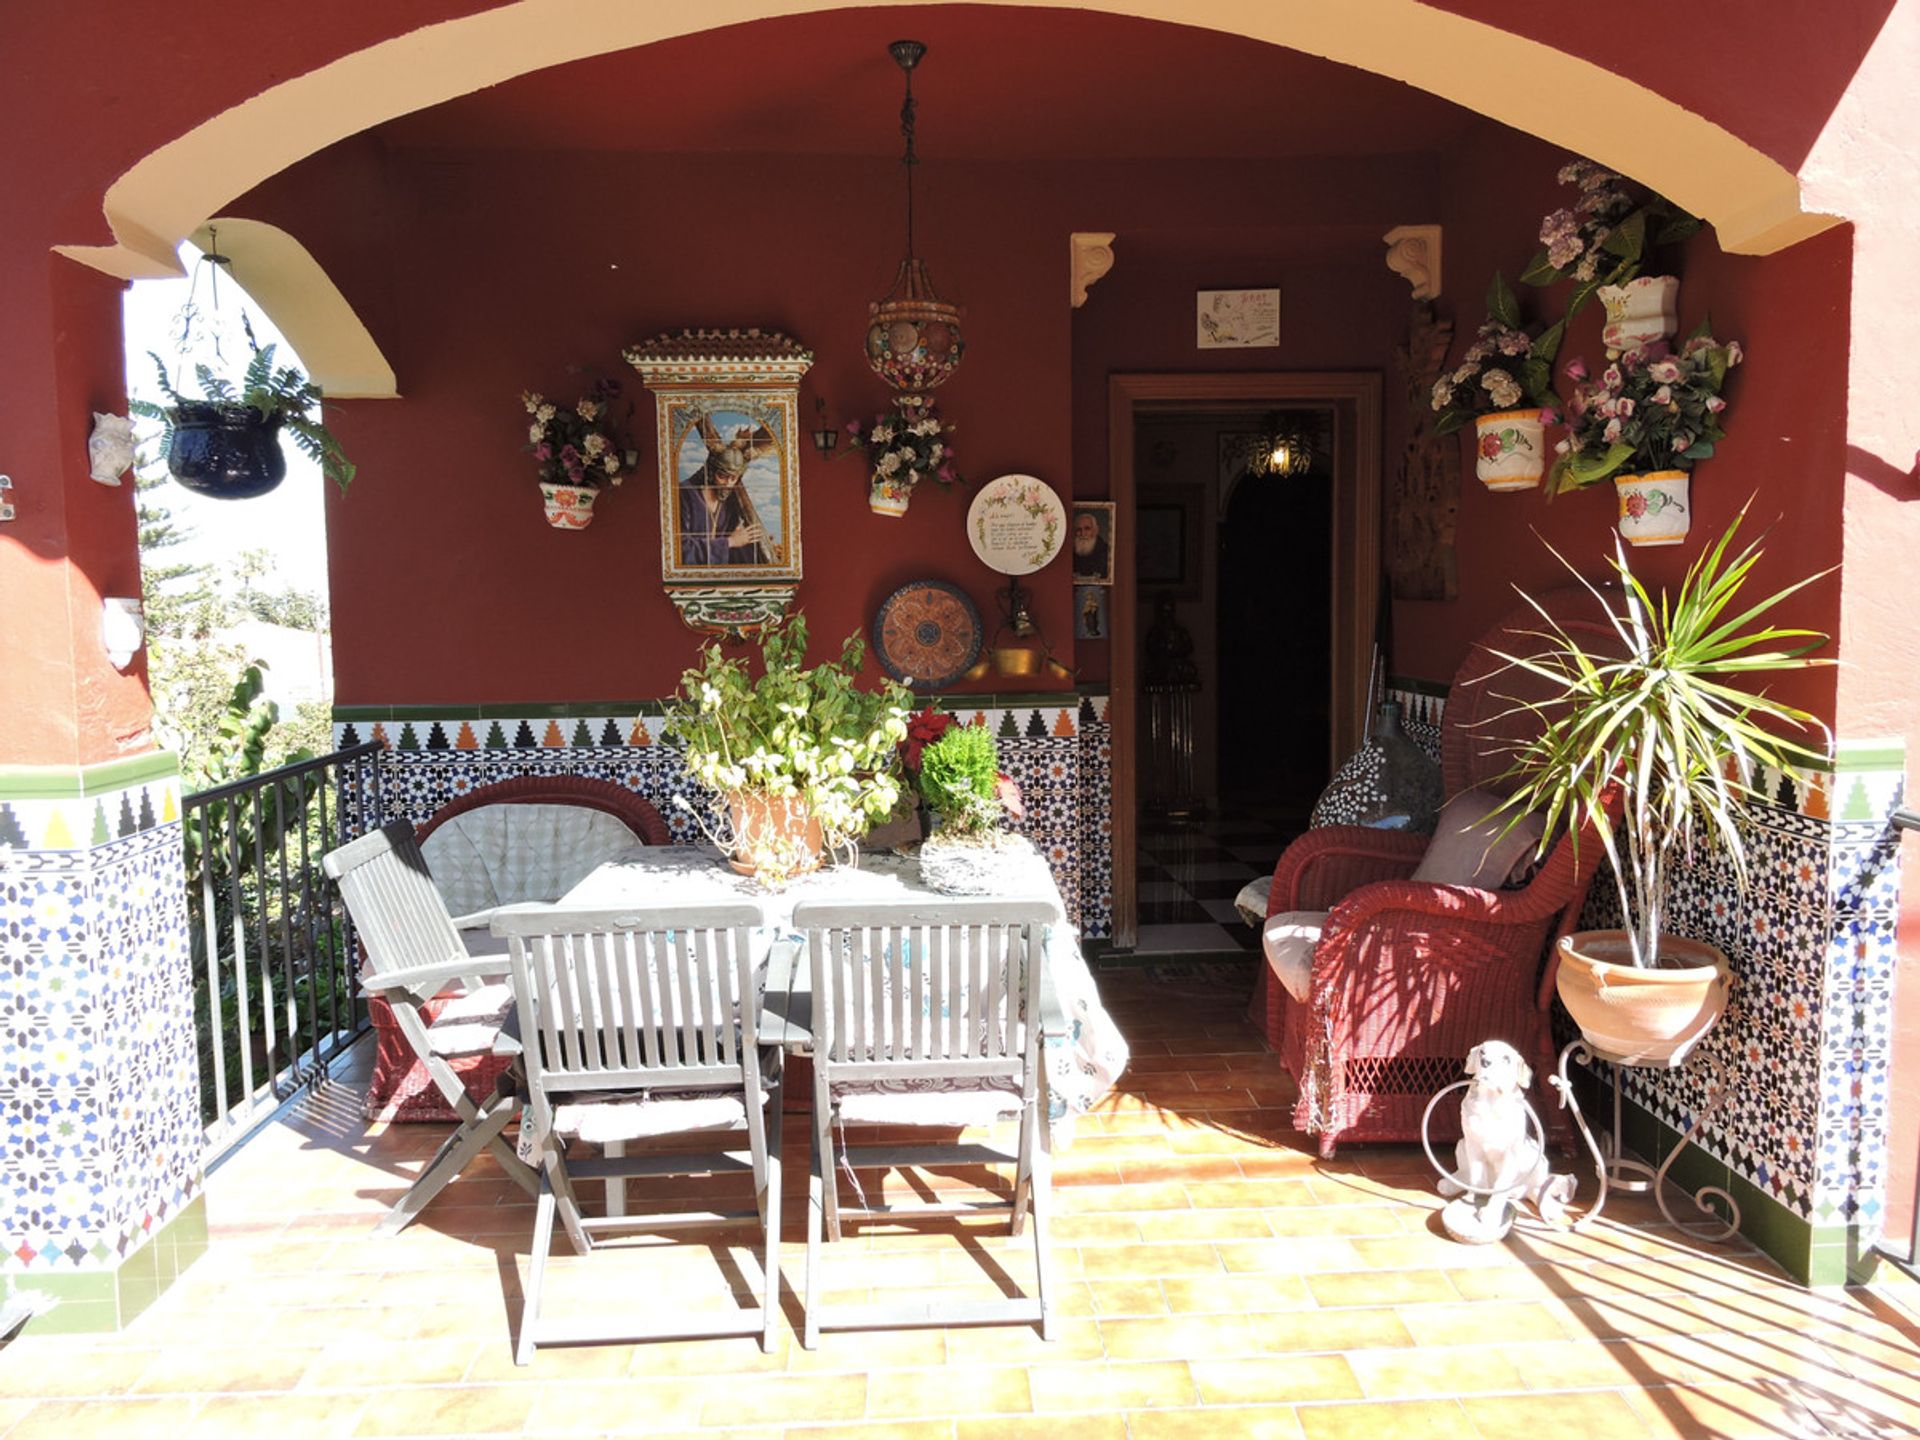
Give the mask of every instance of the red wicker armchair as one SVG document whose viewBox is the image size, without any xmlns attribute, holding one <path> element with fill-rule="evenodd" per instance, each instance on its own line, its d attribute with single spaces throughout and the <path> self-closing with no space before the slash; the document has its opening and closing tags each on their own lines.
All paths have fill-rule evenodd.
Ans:
<svg viewBox="0 0 1920 1440">
<path fill-rule="evenodd" d="M 1340 1142 L 1416 1140 L 1430 1096 L 1461 1076 L 1467 1051 L 1485 1039 L 1501 1038 L 1516 1046 L 1535 1068 L 1536 1108 L 1555 1131 L 1563 1129 L 1558 1106 L 1545 1100 L 1552 1057 L 1548 1010 L 1554 993 L 1552 943 L 1574 927 L 1603 852 L 1597 835 L 1563 836 L 1525 888 L 1499 891 L 1411 882 L 1429 836 L 1336 825 L 1311 831 L 1287 848 L 1276 869 L 1267 913 L 1319 909 L 1331 912 L 1313 953 L 1309 1001 L 1297 1003 L 1263 965 L 1254 1004 L 1269 1039 L 1300 1088 L 1294 1123 L 1319 1138 L 1320 1154 L 1331 1158 Z M 1508 763 L 1504 745 L 1527 736 L 1535 720 L 1513 702 L 1544 699 L 1544 683 L 1515 670 L 1478 684 L 1505 666 L 1491 652 L 1526 653 L 1538 649 L 1539 615 L 1523 608 L 1477 641 L 1452 683 L 1442 737 L 1444 782 L 1449 797 L 1475 785 L 1495 790 Z M 1585 590 L 1546 596 L 1548 611 L 1586 644 L 1604 648 L 1614 635 Z M 1456 1116 L 1435 1114 L 1435 1138 L 1458 1134 Z"/>
</svg>

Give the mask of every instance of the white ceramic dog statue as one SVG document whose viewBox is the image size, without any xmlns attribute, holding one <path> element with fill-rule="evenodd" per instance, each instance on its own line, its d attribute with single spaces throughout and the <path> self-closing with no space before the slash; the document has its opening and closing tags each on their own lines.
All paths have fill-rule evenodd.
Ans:
<svg viewBox="0 0 1920 1440">
<path fill-rule="evenodd" d="M 1544 1222 L 1560 1225 L 1575 1188 L 1573 1175 L 1552 1173 L 1540 1139 L 1530 1131 L 1525 1093 L 1532 1080 L 1531 1069 L 1513 1045 L 1491 1039 L 1473 1048 L 1465 1063 L 1470 1082 L 1462 1102 L 1461 1121 L 1463 1136 L 1455 1148 L 1455 1177 L 1443 1177 L 1438 1185 L 1441 1195 L 1457 1197 L 1442 1209 L 1442 1226 L 1452 1238 L 1467 1243 L 1489 1243 L 1507 1236 L 1522 1199 L 1534 1205 Z"/>
</svg>

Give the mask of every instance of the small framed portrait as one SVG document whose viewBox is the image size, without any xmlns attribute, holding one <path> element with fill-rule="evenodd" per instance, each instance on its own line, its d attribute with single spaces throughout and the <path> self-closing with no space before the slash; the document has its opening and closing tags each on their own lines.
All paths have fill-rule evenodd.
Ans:
<svg viewBox="0 0 1920 1440">
<path fill-rule="evenodd" d="M 1183 598 L 1199 598 L 1202 586 L 1202 520 L 1201 497 L 1196 487 L 1141 487 L 1135 509 L 1135 576 L 1143 594 L 1151 589 L 1167 590 Z"/>
<path fill-rule="evenodd" d="M 1075 616 L 1074 629 L 1075 639 L 1104 641 L 1109 638 L 1109 598 L 1112 592 L 1107 584 L 1078 584 L 1074 585 Z"/>
<path fill-rule="evenodd" d="M 739 390 L 663 394 L 660 398 L 660 438 L 662 457 L 662 542 L 664 578 L 669 581 L 798 578 L 797 466 L 791 449 L 796 426 L 791 390 Z"/>
<path fill-rule="evenodd" d="M 1081 501 L 1074 503 L 1070 553 L 1072 574 L 1075 585 L 1111 586 L 1114 578 L 1115 530 L 1116 505 L 1110 501 Z"/>
</svg>

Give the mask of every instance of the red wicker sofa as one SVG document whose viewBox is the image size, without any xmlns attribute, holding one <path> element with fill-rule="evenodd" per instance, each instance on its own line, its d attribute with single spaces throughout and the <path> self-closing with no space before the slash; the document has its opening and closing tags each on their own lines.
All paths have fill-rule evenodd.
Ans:
<svg viewBox="0 0 1920 1440">
<path fill-rule="evenodd" d="M 1487 1038 L 1505 1039 L 1527 1056 L 1535 1071 L 1535 1104 L 1552 1129 L 1565 1128 L 1545 1083 L 1553 1059 L 1548 1011 L 1554 994 L 1553 942 L 1575 926 L 1603 850 L 1596 833 L 1562 837 L 1524 888 L 1497 891 L 1410 881 L 1430 837 L 1349 825 L 1314 829 L 1288 847 L 1276 868 L 1267 914 L 1306 910 L 1331 912 L 1312 954 L 1309 1001 L 1300 1004 L 1262 965 L 1253 1013 L 1300 1088 L 1294 1119 L 1330 1158 L 1340 1142 L 1416 1140 L 1431 1095 L 1462 1076 L 1467 1051 Z M 1493 651 L 1522 654 L 1539 650 L 1540 615 L 1523 606 L 1475 643 L 1454 679 L 1444 718 L 1441 768 L 1448 797 L 1475 786 L 1501 791 L 1507 744 L 1526 737 L 1533 720 L 1513 702 L 1545 699 L 1546 682 L 1506 667 Z M 1619 644 L 1590 592 L 1557 591 L 1542 600 L 1551 614 L 1587 647 Z M 1435 1115 L 1435 1139 L 1457 1137 L 1457 1116 L 1445 1105 Z"/>
</svg>

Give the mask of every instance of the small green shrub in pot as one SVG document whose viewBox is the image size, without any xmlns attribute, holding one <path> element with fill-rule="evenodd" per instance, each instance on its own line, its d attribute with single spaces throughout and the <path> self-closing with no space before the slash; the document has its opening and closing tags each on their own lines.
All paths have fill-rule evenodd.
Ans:
<svg viewBox="0 0 1920 1440">
<path fill-rule="evenodd" d="M 1001 818 L 1002 808 L 996 794 L 999 769 L 997 746 L 993 736 L 982 726 L 954 725 L 922 752 L 918 783 L 922 798 L 947 830 L 962 834 L 978 834 L 992 829 Z"/>
</svg>

